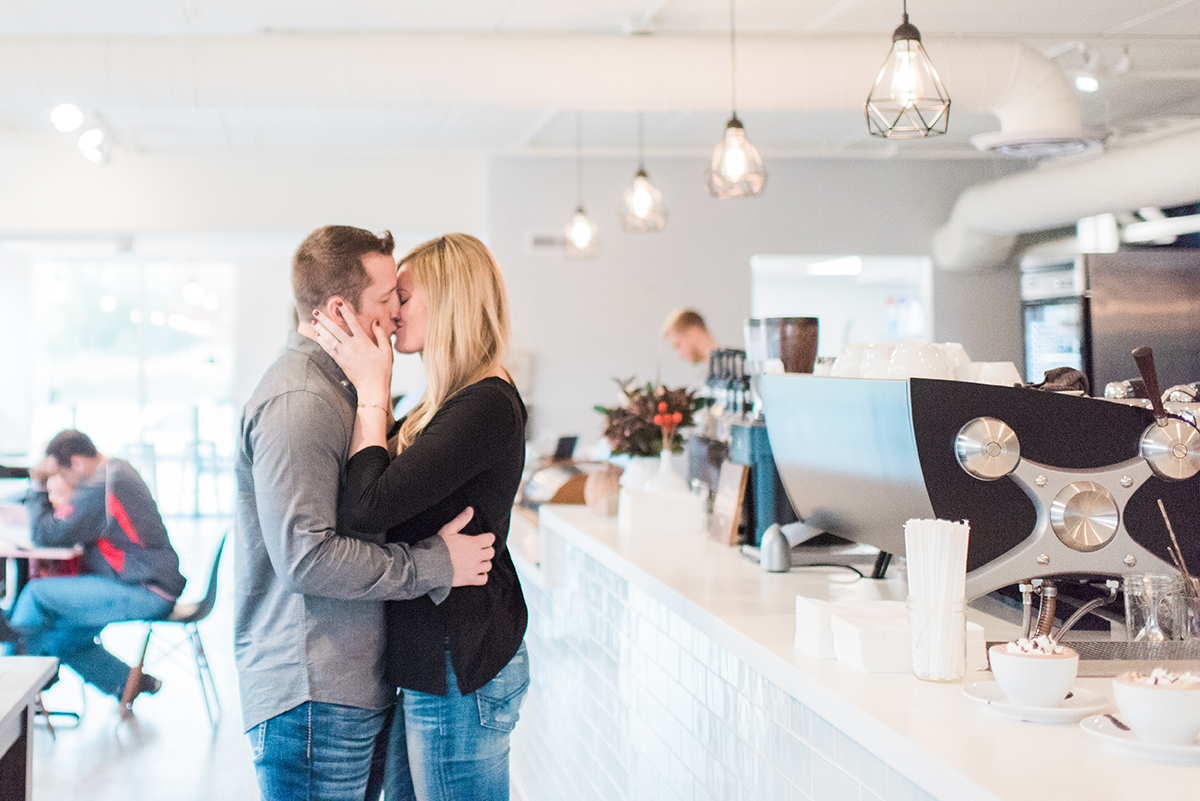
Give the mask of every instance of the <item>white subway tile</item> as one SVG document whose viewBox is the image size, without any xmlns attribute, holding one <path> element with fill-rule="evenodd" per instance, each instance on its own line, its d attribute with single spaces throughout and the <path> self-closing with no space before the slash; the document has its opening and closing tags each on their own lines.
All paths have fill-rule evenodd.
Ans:
<svg viewBox="0 0 1200 801">
<path fill-rule="evenodd" d="M 905 777 L 892 769 L 888 767 L 888 784 L 886 801 L 935 801 L 933 796 L 918 787 Z"/>
<path fill-rule="evenodd" d="M 814 754 L 812 761 L 812 801 L 853 801 L 861 796 L 861 785 L 854 779 L 818 754 Z"/>
<path fill-rule="evenodd" d="M 742 799 L 758 801 L 821 801 L 841 797 L 857 801 L 930 801 L 926 794 L 713 641 L 667 605 L 612 573 L 578 549 L 564 546 L 562 578 L 555 591 L 525 587 L 531 617 L 526 639 L 531 654 L 533 684 L 513 740 L 513 780 L 529 795 L 523 801 L 600 800 L 707 801 Z"/>
</svg>

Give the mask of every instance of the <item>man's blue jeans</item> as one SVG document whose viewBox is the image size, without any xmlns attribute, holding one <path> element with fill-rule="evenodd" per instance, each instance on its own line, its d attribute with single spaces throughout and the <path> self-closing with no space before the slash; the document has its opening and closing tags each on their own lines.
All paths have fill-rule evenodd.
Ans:
<svg viewBox="0 0 1200 801">
<path fill-rule="evenodd" d="M 262 801 L 364 801 L 377 738 L 391 716 L 392 709 L 375 710 L 318 702 L 305 702 L 252 728 L 249 732 Z M 373 794 L 378 798 L 378 787 Z"/>
<path fill-rule="evenodd" d="M 440 696 L 405 690 L 403 694 L 403 715 L 398 708 L 390 732 L 385 801 L 506 801 L 509 797 L 509 739 L 519 717 L 519 708 L 529 686 L 530 677 L 527 651 L 523 643 L 514 657 L 491 682 L 473 693 L 463 696 L 459 692 L 448 649 L 446 655 L 448 695 Z"/>
<path fill-rule="evenodd" d="M 131 668 L 105 650 L 96 639 L 107 624 L 120 621 L 158 619 L 173 609 L 173 602 L 141 586 L 124 584 L 114 579 L 92 575 L 77 576 L 40 578 L 30 581 L 22 590 L 14 606 L 10 621 L 24 639 L 27 655 L 58 657 L 61 663 L 71 667 L 86 681 L 108 694 L 121 697 Z"/>
</svg>

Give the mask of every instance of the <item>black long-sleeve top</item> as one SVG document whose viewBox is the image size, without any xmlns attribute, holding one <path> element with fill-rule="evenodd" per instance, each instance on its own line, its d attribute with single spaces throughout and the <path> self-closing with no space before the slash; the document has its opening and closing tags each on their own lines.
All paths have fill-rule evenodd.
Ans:
<svg viewBox="0 0 1200 801">
<path fill-rule="evenodd" d="M 368 447 L 355 454 L 347 464 L 347 480 L 340 507 L 350 528 L 365 531 L 387 530 L 388 541 L 412 543 L 436 535 L 441 527 L 469 505 L 475 514 L 464 530 L 465 534 L 495 533 L 495 554 L 486 585 L 454 588 L 439 606 L 427 596 L 408 601 L 388 601 L 386 615 L 387 634 L 386 675 L 398 688 L 439 695 L 447 694 L 444 650 L 448 641 L 460 693 L 468 695 L 488 683 L 515 656 L 527 628 L 527 608 L 506 543 L 513 503 L 524 466 L 525 407 L 516 389 L 505 379 L 490 377 L 468 386 L 446 401 L 414 441 L 391 462 L 384 447 Z"/>
</svg>

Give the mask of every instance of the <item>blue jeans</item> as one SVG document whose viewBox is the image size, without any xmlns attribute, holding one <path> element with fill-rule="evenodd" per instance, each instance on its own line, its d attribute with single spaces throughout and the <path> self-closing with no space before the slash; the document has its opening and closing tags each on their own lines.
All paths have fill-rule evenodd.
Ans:
<svg viewBox="0 0 1200 801">
<path fill-rule="evenodd" d="M 509 798 L 509 738 L 519 716 L 519 708 L 529 686 L 530 676 L 526 646 L 522 644 L 517 653 L 492 681 L 475 692 L 465 696 L 460 694 L 450 658 L 450 650 L 446 650 L 447 696 L 440 696 L 405 690 L 403 694 L 403 715 L 397 710 L 390 733 L 388 770 L 385 785 L 385 801 L 505 801 Z"/>
<path fill-rule="evenodd" d="M 160 619 L 173 608 L 173 602 L 143 587 L 125 584 L 110 578 L 93 575 L 33 579 L 22 590 L 14 606 L 10 621 L 24 639 L 27 655 L 58 657 L 61 663 L 71 667 L 85 680 L 104 692 L 120 698 L 131 668 L 104 649 L 96 639 L 107 624 L 122 621 Z"/>
<path fill-rule="evenodd" d="M 254 727 L 248 732 L 262 801 L 363 801 L 367 794 L 373 755 L 377 738 L 392 715 L 392 709 L 374 710 L 320 702 L 305 702 Z M 378 798 L 377 787 L 373 795 Z"/>
</svg>

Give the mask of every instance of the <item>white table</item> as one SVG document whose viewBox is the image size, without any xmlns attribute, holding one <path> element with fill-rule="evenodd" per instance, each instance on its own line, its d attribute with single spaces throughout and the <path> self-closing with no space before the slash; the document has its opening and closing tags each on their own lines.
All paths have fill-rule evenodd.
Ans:
<svg viewBox="0 0 1200 801">
<path fill-rule="evenodd" d="M 16 560 L 27 559 L 54 561 L 66 561 L 81 556 L 83 552 L 82 546 L 67 548 L 36 547 L 30 543 L 28 523 L 23 520 L 24 510 L 6 503 L 0 511 L 0 557 L 6 564 L 2 578 L 4 586 L 3 592 L 0 596 L 0 607 L 10 609 L 23 583 Z M 21 522 L 14 522 L 21 518 Z"/>
<path fill-rule="evenodd" d="M 58 660 L 47 657 L 0 657 L 0 754 L 0 801 L 23 801 L 32 797 L 31 763 L 32 739 L 30 735 L 35 697 L 55 673 Z"/>
</svg>

